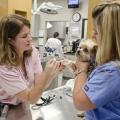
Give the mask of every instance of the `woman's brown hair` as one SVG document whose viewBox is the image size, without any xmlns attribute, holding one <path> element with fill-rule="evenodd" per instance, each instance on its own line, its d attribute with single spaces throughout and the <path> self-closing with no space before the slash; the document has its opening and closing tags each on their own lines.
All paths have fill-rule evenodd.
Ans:
<svg viewBox="0 0 120 120">
<path fill-rule="evenodd" d="M 9 40 L 10 38 L 15 39 L 15 38 L 23 27 L 24 26 L 28 26 L 26 27 L 30 28 L 30 24 L 29 20 L 28 20 L 22 16 L 21 15 L 13 14 L 14 15 L 9 15 L 2 18 L 0 22 L 0 64 L 2 65 L 17 66 L 19 63 L 19 57 L 14 47 L 10 44 L 9 45 Z M 32 48 L 31 50 L 24 52 L 24 57 L 29 56 L 31 55 Z"/>
<path fill-rule="evenodd" d="M 56 31 L 53 35 L 54 38 L 58 37 L 59 35 L 58 31 L 57 33 Z"/>
</svg>

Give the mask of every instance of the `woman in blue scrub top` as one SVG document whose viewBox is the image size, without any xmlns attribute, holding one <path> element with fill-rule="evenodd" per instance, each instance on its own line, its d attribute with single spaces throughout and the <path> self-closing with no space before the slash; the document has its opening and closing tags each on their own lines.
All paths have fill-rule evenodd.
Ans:
<svg viewBox="0 0 120 120">
<path fill-rule="evenodd" d="M 98 48 L 96 56 L 96 67 L 88 77 L 87 76 L 87 72 L 86 72 L 89 66 L 89 63 L 85 62 L 80 62 L 76 61 L 76 66 L 79 71 L 80 69 L 79 75 L 78 73 L 75 80 L 75 84 L 73 92 L 73 97 L 74 103 L 77 109 L 80 110 L 84 110 L 85 112 L 85 120 L 120 120 L 120 0 L 108 0 L 110 1 L 105 0 L 107 1 L 102 2 L 93 9 L 92 18 L 93 16 L 94 26 L 94 36 L 96 36 L 96 40 L 98 45 Z"/>
</svg>

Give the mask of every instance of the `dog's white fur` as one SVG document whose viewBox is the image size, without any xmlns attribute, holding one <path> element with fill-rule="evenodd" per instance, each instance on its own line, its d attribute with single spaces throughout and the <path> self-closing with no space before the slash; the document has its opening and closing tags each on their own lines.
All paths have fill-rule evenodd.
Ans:
<svg viewBox="0 0 120 120">
<path fill-rule="evenodd" d="M 88 39 L 84 39 L 86 40 L 82 40 L 80 43 L 75 55 L 77 57 L 75 58 L 82 62 L 92 62 L 90 61 L 95 60 L 96 53 L 97 49 L 97 45 L 96 42 L 92 41 L 94 40 Z M 62 64 L 68 68 L 71 68 L 75 73 L 76 70 L 75 63 L 76 62 L 71 60 L 65 59 L 61 61 Z"/>
<path fill-rule="evenodd" d="M 79 46 L 76 52 L 76 56 L 78 60 L 79 58 L 79 61 L 88 62 L 91 60 L 91 57 L 95 57 L 96 52 L 97 48 L 97 45 L 95 41 L 94 43 L 94 41 L 90 39 L 85 39 L 87 40 L 83 40 L 81 41 Z"/>
</svg>

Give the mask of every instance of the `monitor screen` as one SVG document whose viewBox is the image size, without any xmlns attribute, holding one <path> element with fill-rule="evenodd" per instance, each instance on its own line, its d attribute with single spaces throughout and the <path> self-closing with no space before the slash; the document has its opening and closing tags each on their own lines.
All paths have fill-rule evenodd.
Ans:
<svg viewBox="0 0 120 120">
<path fill-rule="evenodd" d="M 78 8 L 79 6 L 79 0 L 68 0 L 68 8 Z"/>
</svg>

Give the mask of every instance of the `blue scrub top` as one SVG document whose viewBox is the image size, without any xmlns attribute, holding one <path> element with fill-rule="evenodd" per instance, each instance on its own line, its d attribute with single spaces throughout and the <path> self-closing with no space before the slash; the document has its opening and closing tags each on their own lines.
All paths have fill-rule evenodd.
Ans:
<svg viewBox="0 0 120 120">
<path fill-rule="evenodd" d="M 96 105 L 96 109 L 91 110 L 86 112 L 85 114 L 86 120 L 120 120 L 120 67 L 119 67 L 114 63 L 116 62 L 110 62 L 98 67 L 90 74 L 90 75 L 87 80 L 82 89 L 84 89 L 83 90 L 90 100 L 90 101 Z"/>
</svg>

